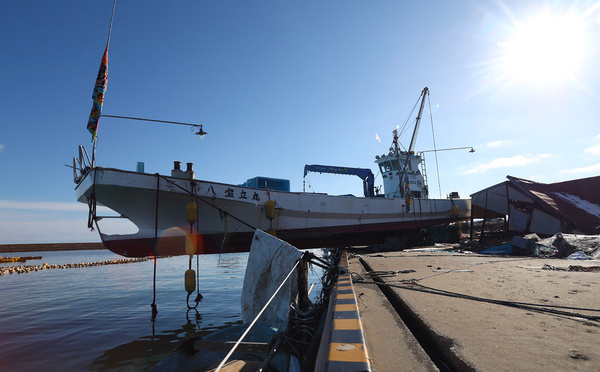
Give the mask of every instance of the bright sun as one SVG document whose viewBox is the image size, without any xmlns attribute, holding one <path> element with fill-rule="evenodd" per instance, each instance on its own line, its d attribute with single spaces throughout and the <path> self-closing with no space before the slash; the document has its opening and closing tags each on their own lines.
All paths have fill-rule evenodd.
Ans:
<svg viewBox="0 0 600 372">
<path fill-rule="evenodd" d="M 563 81 L 574 76 L 582 60 L 584 52 L 584 40 L 585 34 L 580 21 L 573 17 L 566 16 L 554 16 L 547 12 L 538 17 L 516 25 L 516 29 L 508 40 L 502 44 L 504 51 L 504 68 L 508 78 L 512 80 L 541 83 L 550 83 Z"/>
</svg>

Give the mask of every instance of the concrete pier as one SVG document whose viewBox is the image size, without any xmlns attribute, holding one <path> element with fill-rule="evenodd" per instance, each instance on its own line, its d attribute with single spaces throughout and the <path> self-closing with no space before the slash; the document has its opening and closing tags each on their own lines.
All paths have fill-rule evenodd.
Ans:
<svg viewBox="0 0 600 372">
<path fill-rule="evenodd" d="M 373 371 L 431 371 L 435 370 L 528 371 L 600 370 L 600 274 L 598 261 L 543 259 L 524 257 L 504 257 L 445 252 L 427 252 L 403 251 L 350 256 L 349 267 L 355 280 L 354 285 L 361 320 L 364 330 L 370 363 Z M 367 271 L 379 271 L 378 276 L 369 275 Z"/>
</svg>

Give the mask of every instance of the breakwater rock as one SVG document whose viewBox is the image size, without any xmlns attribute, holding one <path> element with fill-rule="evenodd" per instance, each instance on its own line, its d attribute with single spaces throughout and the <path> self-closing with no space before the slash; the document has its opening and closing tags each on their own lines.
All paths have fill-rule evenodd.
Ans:
<svg viewBox="0 0 600 372">
<path fill-rule="evenodd" d="M 37 271 L 51 269 L 60 269 L 81 268 L 88 267 L 130 263 L 146 261 L 149 260 L 149 257 L 142 257 L 144 258 L 121 259 L 80 263 L 65 264 L 55 265 L 57 264 L 50 265 L 46 263 L 39 265 L 24 265 L 14 266 L 0 267 L 0 276 L 8 274 L 22 274 Z"/>
</svg>

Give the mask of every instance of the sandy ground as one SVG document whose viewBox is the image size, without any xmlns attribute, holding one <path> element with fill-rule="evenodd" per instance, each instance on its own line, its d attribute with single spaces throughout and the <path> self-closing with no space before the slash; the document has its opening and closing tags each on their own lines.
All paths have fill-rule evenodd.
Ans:
<svg viewBox="0 0 600 372">
<path fill-rule="evenodd" d="M 422 371 L 437 371 L 436 367 L 431 361 L 414 337 L 404 324 L 400 317 L 376 285 L 358 284 L 354 284 L 362 323 L 365 333 L 369 358 L 373 371 L 395 371 L 399 372 Z M 355 260 L 351 261 L 351 269 L 366 277 L 364 268 Z"/>
<path fill-rule="evenodd" d="M 415 271 L 383 278 L 408 305 L 437 335 L 451 340 L 451 349 L 458 357 L 475 370 L 488 371 L 600 371 L 600 321 L 585 319 L 581 315 L 600 317 L 600 272 L 581 272 L 545 270 L 544 265 L 567 269 L 569 265 L 600 266 L 600 261 L 559 260 L 518 257 L 500 257 L 442 252 L 438 253 L 420 253 L 404 251 L 363 255 L 363 259 L 375 270 L 390 271 L 411 270 Z M 404 364 L 406 358 L 419 365 L 420 352 L 398 323 L 383 295 L 374 291 L 375 284 L 357 282 L 355 287 L 374 371 L 402 370 L 391 367 Z M 488 302 L 487 299 L 522 303 L 535 305 L 535 309 Z M 360 272 L 363 268 L 355 257 L 350 260 L 350 270 Z M 410 345 L 401 347 L 388 347 L 393 342 Z M 420 364 L 423 370 L 431 370 L 430 365 Z M 418 285 L 404 282 L 415 278 Z M 412 355 L 403 359 L 406 354 Z"/>
</svg>

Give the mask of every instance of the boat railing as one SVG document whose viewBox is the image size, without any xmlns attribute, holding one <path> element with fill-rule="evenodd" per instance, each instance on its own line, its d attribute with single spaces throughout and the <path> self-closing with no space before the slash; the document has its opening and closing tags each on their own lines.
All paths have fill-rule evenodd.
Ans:
<svg viewBox="0 0 600 372">
<path fill-rule="evenodd" d="M 93 163 L 90 159 L 87 151 L 83 145 L 79 145 L 78 157 L 73 157 L 73 163 L 72 168 L 73 170 L 74 182 L 78 184 L 89 171 L 93 167 Z"/>
</svg>

